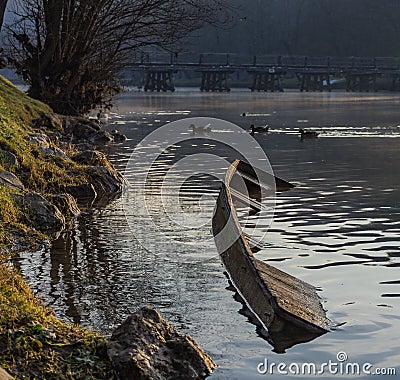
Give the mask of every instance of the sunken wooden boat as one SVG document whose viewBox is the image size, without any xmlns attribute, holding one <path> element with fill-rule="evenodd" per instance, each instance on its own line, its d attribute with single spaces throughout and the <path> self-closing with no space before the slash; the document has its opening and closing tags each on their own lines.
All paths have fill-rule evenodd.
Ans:
<svg viewBox="0 0 400 380">
<path fill-rule="evenodd" d="M 263 173 L 258 169 L 253 169 L 246 163 L 236 160 L 229 168 L 218 198 L 213 220 L 213 231 L 216 245 L 230 281 L 246 308 L 252 315 L 250 321 L 256 324 L 262 336 L 272 344 L 277 352 L 282 352 L 286 349 L 296 344 L 309 341 L 329 331 L 330 322 L 326 316 L 315 287 L 268 264 L 255 258 L 249 242 L 249 238 L 242 230 L 238 220 L 235 204 L 238 200 L 243 203 L 245 197 L 239 190 L 235 189 L 235 184 L 244 181 L 250 198 L 257 197 L 263 187 L 271 191 L 271 179 L 275 182 L 276 190 L 281 191 L 291 189 L 293 185 L 268 173 Z M 251 209 L 253 200 L 250 199 L 248 204 Z"/>
</svg>

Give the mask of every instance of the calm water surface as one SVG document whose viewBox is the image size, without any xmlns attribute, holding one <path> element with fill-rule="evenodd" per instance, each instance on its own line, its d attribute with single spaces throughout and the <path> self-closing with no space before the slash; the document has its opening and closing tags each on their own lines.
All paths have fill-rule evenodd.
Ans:
<svg viewBox="0 0 400 380">
<path fill-rule="evenodd" d="M 65 234 L 48 249 L 22 255 L 21 269 L 35 291 L 44 297 L 61 318 L 83 324 L 108 335 L 129 313 L 144 305 L 155 306 L 170 321 L 185 333 L 193 336 L 214 358 L 219 366 L 210 379 L 227 379 L 296 378 L 277 374 L 272 376 L 257 374 L 257 365 L 266 358 L 271 362 L 300 363 L 313 361 L 317 364 L 336 359 L 337 352 L 346 351 L 350 362 L 369 362 L 378 367 L 396 367 L 400 377 L 400 172 L 400 96 L 396 94 L 302 94 L 298 93 L 264 94 L 236 91 L 229 94 L 206 94 L 188 90 L 170 94 L 129 93 L 120 98 L 115 114 L 110 115 L 107 128 L 120 130 L 130 138 L 126 144 L 107 148 L 112 160 L 119 169 L 124 170 L 132 150 L 142 138 L 167 122 L 186 117 L 205 116 L 222 118 L 242 126 L 270 124 L 270 134 L 255 137 L 267 153 L 276 175 L 296 183 L 296 188 L 278 196 L 274 222 L 265 237 L 265 249 L 257 253 L 258 257 L 318 287 L 326 313 L 336 327 L 333 331 L 311 342 L 292 347 L 284 354 L 276 354 L 265 340 L 257 336 L 255 329 L 239 311 L 242 306 L 234 300 L 214 245 L 208 239 L 201 249 L 187 248 L 173 252 L 158 235 L 150 238 L 158 254 L 147 251 L 136 240 L 126 221 L 124 197 L 84 215 L 77 221 L 73 230 Z M 187 187 L 182 200 L 186 207 L 195 213 L 200 195 L 207 195 L 204 205 L 212 210 L 219 184 L 206 177 L 195 177 Z M 150 195 L 153 215 L 168 234 L 184 241 L 189 232 L 168 225 L 159 211 L 159 198 L 155 190 Z M 182 153 L 173 148 L 154 165 L 155 188 L 172 164 Z M 300 127 L 316 127 L 322 134 L 318 140 L 300 142 L 297 131 Z M 192 151 L 206 151 L 228 157 L 229 152 L 204 140 L 195 144 Z M 209 237 L 210 225 L 196 231 L 198 238 Z M 137 215 L 137 233 L 146 233 Z M 127 206 L 129 218 L 135 218 L 135 212 Z M 323 378 L 345 378 L 340 375 L 327 375 Z M 398 378 L 394 376 L 374 376 L 374 378 Z M 245 119 L 239 115 L 243 112 L 249 113 Z M 262 222 L 258 234 L 264 233 Z"/>
</svg>

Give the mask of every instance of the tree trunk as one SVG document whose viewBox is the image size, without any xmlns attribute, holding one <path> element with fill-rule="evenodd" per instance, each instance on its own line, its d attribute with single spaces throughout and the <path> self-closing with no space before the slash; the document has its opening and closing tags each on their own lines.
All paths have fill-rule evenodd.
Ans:
<svg viewBox="0 0 400 380">
<path fill-rule="evenodd" d="M 4 16 L 8 0 L 0 0 L 0 32 L 3 24 L 4 18 Z"/>
</svg>

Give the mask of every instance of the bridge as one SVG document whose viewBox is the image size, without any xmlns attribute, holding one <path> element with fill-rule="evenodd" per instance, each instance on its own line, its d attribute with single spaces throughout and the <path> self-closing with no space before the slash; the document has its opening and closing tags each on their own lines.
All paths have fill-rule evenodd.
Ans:
<svg viewBox="0 0 400 380">
<path fill-rule="evenodd" d="M 384 76 L 390 83 L 390 90 L 395 91 L 400 90 L 400 58 L 394 57 L 322 57 L 271 55 L 253 56 L 233 54 L 193 54 L 189 53 L 177 54 L 159 54 L 144 54 L 131 65 L 130 70 L 144 72 L 144 91 L 175 91 L 174 74 L 181 72 L 197 72 L 201 75 L 200 91 L 230 91 L 230 76 L 235 73 L 244 72 L 250 74 L 251 82 L 247 86 L 253 91 L 284 91 L 284 79 L 290 77 L 297 77 L 300 91 L 332 91 L 332 79 L 344 81 L 346 91 L 378 91 L 377 79 Z"/>
</svg>

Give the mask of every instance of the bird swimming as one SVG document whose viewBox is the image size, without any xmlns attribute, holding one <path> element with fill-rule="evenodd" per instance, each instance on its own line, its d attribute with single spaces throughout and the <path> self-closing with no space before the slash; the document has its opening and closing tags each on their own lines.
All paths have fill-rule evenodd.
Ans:
<svg viewBox="0 0 400 380">
<path fill-rule="evenodd" d="M 250 129 L 250 134 L 253 135 L 256 133 L 267 133 L 269 130 L 269 125 L 261 126 L 257 126 L 257 127 L 253 124 L 251 124 Z"/>
<path fill-rule="evenodd" d="M 299 133 L 301 134 L 301 139 L 310 138 L 318 138 L 319 134 L 318 132 L 314 131 L 306 131 L 303 129 L 299 129 Z"/>
<path fill-rule="evenodd" d="M 212 131 L 209 123 L 205 126 L 200 126 L 198 127 L 193 124 L 192 124 L 188 127 L 192 129 L 192 134 L 206 134 L 211 132 Z"/>
</svg>

